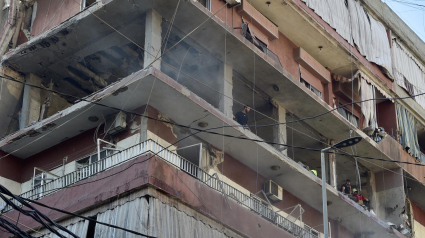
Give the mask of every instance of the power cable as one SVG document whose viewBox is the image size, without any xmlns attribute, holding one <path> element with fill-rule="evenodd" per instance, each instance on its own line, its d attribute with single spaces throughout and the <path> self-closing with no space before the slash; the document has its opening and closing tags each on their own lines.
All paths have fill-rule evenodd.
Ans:
<svg viewBox="0 0 425 238">
<path fill-rule="evenodd" d="M 211 128 L 206 130 L 194 129 L 198 131 L 180 139 L 155 153 L 147 159 L 137 162 L 131 164 L 125 168 L 119 171 L 99 179 L 83 183 L 68 186 L 56 189 L 45 191 L 47 193 L 54 191 L 60 190 L 65 188 L 82 186 L 83 185 L 96 182 L 116 175 L 125 171 L 135 165 L 141 163 L 145 162 L 158 155 L 163 151 L 185 139 L 195 135 L 202 132 L 205 132 L 222 136 L 234 138 L 251 141 L 270 144 L 273 145 L 278 145 L 282 146 L 293 147 L 299 149 L 321 152 L 321 149 L 317 149 L 291 145 L 272 142 L 268 142 L 263 140 L 253 139 L 228 135 L 214 132 L 208 132 L 208 130 L 212 130 L 222 128 L 221 126 L 219 127 Z M 361 158 L 371 160 L 376 160 L 384 162 L 389 162 L 403 164 L 407 164 L 421 166 L 425 166 L 425 164 L 420 164 L 403 161 L 393 160 L 388 160 L 380 158 L 369 157 L 350 154 L 346 152 L 342 153 L 336 152 L 330 152 L 328 151 L 324 153 L 333 153 L 338 155 L 349 156 L 357 158 Z M 103 171 L 99 171 L 99 173 Z"/>
<path fill-rule="evenodd" d="M 15 222 L 20 225 L 32 231 L 41 235 L 42 235 L 42 237 L 46 236 L 51 238 L 51 237 L 44 234 L 24 224 L 18 222 L 18 221 L 11 218 L 4 214 L 1 214 L 0 217 L 3 216 L 12 221 Z"/>
<path fill-rule="evenodd" d="M 19 227 L 12 223 L 2 218 L 3 215 L 1 215 L 0 218 L 0 227 L 3 227 L 8 232 L 12 234 L 17 237 L 28 238 L 35 238 L 26 232 L 20 229 Z"/>
<path fill-rule="evenodd" d="M 90 12 L 90 13 L 101 21 L 116 32 L 135 45 L 142 51 L 143 51 L 156 58 L 152 63 L 156 62 L 158 60 L 162 62 L 164 64 L 180 73 L 181 73 L 189 78 L 194 80 L 212 90 L 234 101 L 243 106 L 247 106 L 246 105 L 239 101 L 234 99 L 231 97 L 222 93 L 214 88 L 193 77 L 170 64 L 162 60 L 163 55 L 169 51 L 188 36 L 188 35 L 184 37 L 178 42 L 170 48 L 163 54 L 159 57 L 154 56 L 154 55 L 132 40 L 121 32 L 116 29 L 101 18 L 88 9 L 86 10 Z M 199 26 L 197 28 L 201 26 L 223 9 L 227 4 L 227 3 L 224 5 L 217 11 L 206 20 Z M 273 119 L 264 114 L 260 112 L 256 112 L 268 118 L 273 120 Z M 189 33 L 188 34 L 189 34 L 193 33 L 196 29 L 196 27 L 194 30 Z M 146 67 L 147 69 L 150 65 Z"/>
<path fill-rule="evenodd" d="M 176 70 L 180 73 L 180 72 L 192 79 L 217 92 L 225 97 L 226 97 L 240 104 L 245 106 L 244 104 L 222 93 L 206 84 L 187 74 L 181 71 L 181 69 L 178 69 L 164 61 L 160 59 L 161 62 Z M 107 25 L 115 31 L 140 48 L 140 49 L 153 56 L 149 51 L 147 51 L 142 47 L 120 32 L 103 20 L 95 14 L 89 10 L 88 9 L 89 12 Z M 254 109 L 253 111 L 259 113 L 259 114 L 264 116 L 275 121 L 277 121 L 276 120 L 258 111 L 258 112 Z M 307 136 L 316 140 L 317 140 L 317 139 L 310 136 L 300 131 L 296 130 L 296 131 Z M 154 62 L 163 56 L 165 53 L 160 57 L 159 58 L 155 56 L 155 58 Z M 221 8 L 212 16 L 210 16 L 210 18 L 217 14 L 221 9 Z M 170 48 L 170 49 L 177 45 L 176 43 L 174 46 Z M 208 19 L 206 21 L 201 24 L 201 25 L 205 23 Z M 193 31 L 189 33 L 190 35 Z M 292 130 L 295 130 L 293 127 Z M 323 143 L 322 141 L 318 140 L 319 141 Z M 176 15 L 172 16 L 175 17 L 175 16 Z"/>
<path fill-rule="evenodd" d="M 267 127 L 280 125 L 294 123 L 303 121 L 317 118 L 322 116 L 349 105 L 364 102 L 376 100 L 402 100 L 410 98 L 419 97 L 417 96 L 425 95 L 425 92 L 420 94 L 405 96 L 407 97 L 387 98 L 375 98 L 358 101 L 348 103 L 339 105 L 339 106 L 327 111 L 323 113 L 318 114 L 314 116 L 306 117 L 300 119 L 284 122 L 277 123 L 273 124 L 261 125 L 256 126 L 256 127 Z M 87 100 L 86 98 L 82 98 L 68 94 L 59 92 L 55 90 L 46 88 L 43 87 L 22 82 L 13 78 L 9 77 L 0 76 L 0 78 L 4 78 L 12 81 L 36 88 L 48 91 L 59 94 L 65 96 L 74 98 L 80 101 L 83 101 L 100 106 L 101 106 L 116 110 L 120 110 L 121 109 L 93 101 Z M 140 116 L 148 117 L 136 112 L 126 110 L 122 110 L 124 112 Z M 179 126 L 186 127 L 188 126 L 181 125 L 163 120 L 159 120 L 165 123 L 173 124 Z M 229 127 L 244 127 L 240 125 L 235 125 L 233 126 L 226 126 Z M 150 119 L 158 120 L 159 119 L 147 117 Z M 249 127 L 255 127 L 255 126 L 248 126 Z M 194 127 L 189 129 L 195 129 Z"/>
<path fill-rule="evenodd" d="M 188 129 L 191 129 L 196 131 L 219 135 L 224 135 L 219 133 L 208 131 L 211 130 L 223 128 L 221 127 L 212 128 L 205 130 L 195 128 L 168 121 L 148 116 L 135 112 L 131 111 L 123 110 L 124 112 L 132 114 L 154 120 Z M 246 140 L 250 140 L 256 142 L 261 142 L 269 144 L 281 145 L 301 149 L 306 149 L 311 150 L 320 151 L 320 149 L 313 149 L 299 146 L 295 146 L 286 144 L 272 142 L 268 142 L 263 140 L 253 139 L 246 138 L 238 136 L 225 135 L 223 136 L 234 138 Z M 338 107 L 327 112 L 319 114 L 315 116 L 308 117 L 292 121 L 275 124 L 256 126 L 261 127 L 291 123 L 300 121 L 319 117 L 339 108 Z M 76 96 L 69 95 L 69 96 L 80 99 L 81 101 L 85 101 L 93 104 L 117 110 L 121 110 L 120 109 L 96 102 L 87 100 L 87 99 L 75 97 Z M 421 164 L 407 162 L 394 160 L 388 160 L 373 158 L 374 159 L 381 160 L 389 162 L 393 162 L 411 164 L 416 165 L 425 166 L 425 165 Z M 35 85 L 31 85 L 19 81 L 15 79 L 5 78 L 11 80 L 27 85 L 55 92 L 56 93 L 63 94 L 50 89 L 46 89 Z M 418 96 L 423 94 L 417 94 L 419 95 L 414 95 L 406 97 L 400 98 L 391 98 L 394 100 L 410 98 Z M 381 100 L 384 98 L 376 98 L 372 99 L 362 100 L 364 101 L 377 100 Z M 231 125 L 226 127 L 244 127 L 241 125 Z M 348 103 L 341 106 L 342 107 L 352 103 Z M 360 157 L 355 155 L 349 155 L 355 157 Z M 363 101 L 354 102 L 354 103 L 359 103 Z M 362 157 L 363 158 L 372 158 L 370 157 Z M 7 155 L 0 158 L 1 159 L 7 156 Z"/>
<path fill-rule="evenodd" d="M 0 198 L 8 205 L 15 209 L 17 211 L 23 214 L 32 218 L 53 233 L 61 238 L 66 238 L 65 236 L 61 234 L 55 229 L 51 226 L 48 224 L 52 224 L 53 226 L 58 228 L 58 229 L 63 231 L 75 238 L 79 238 L 79 237 L 75 235 L 75 234 L 59 224 L 53 221 L 44 214 L 39 211 L 34 207 L 25 201 L 24 201 L 15 195 L 13 194 L 3 186 L 0 183 Z M 29 210 L 28 210 L 21 208 L 3 195 L 4 194 L 14 199 L 19 202 L 24 206 L 22 207 L 27 207 L 31 209 Z"/>
<path fill-rule="evenodd" d="M 13 198 L 23 204 L 30 207 L 35 211 L 38 211 L 28 203 L 33 203 L 37 205 L 51 209 L 65 214 L 70 215 L 103 225 L 128 232 L 145 237 L 152 238 L 157 238 L 155 237 L 140 233 L 136 231 L 131 230 L 117 226 L 98 221 L 95 219 L 88 217 L 83 216 L 73 213 L 56 208 L 45 205 L 34 200 L 29 199 L 14 195 L 11 192 L 1 185 L 0 186 L 0 195 L 4 200 L 5 198 L 3 194 L 7 195 Z M 23 210 L 18 207 L 19 206 L 13 205 L 19 209 L 14 208 L 16 209 L 14 210 Z M 80 237 L 78 237 L 74 235 L 74 237 L 78 238 Z M 13 204 L 13 203 L 9 201 L 9 202 Z"/>
</svg>

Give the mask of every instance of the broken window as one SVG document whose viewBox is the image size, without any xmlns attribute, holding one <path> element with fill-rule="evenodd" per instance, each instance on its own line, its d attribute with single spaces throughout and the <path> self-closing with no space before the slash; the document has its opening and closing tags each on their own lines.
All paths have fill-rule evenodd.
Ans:
<svg viewBox="0 0 425 238">
<path fill-rule="evenodd" d="M 359 127 L 359 118 L 354 115 L 353 113 L 346 109 L 347 108 L 341 107 L 343 106 L 340 102 L 339 105 L 338 112 L 351 123 L 357 127 Z"/>
<path fill-rule="evenodd" d="M 319 97 L 322 98 L 322 94 L 319 90 L 315 88 L 310 84 L 307 82 L 302 78 L 300 78 L 300 82 L 305 85 L 308 89 L 314 93 Z"/>
<path fill-rule="evenodd" d="M 81 3 L 82 10 L 83 10 L 88 7 L 95 3 L 97 1 L 95 0 L 82 0 L 82 5 Z"/>
<path fill-rule="evenodd" d="M 210 11 L 211 11 L 211 1 L 209 0 L 199 0 L 200 3 Z"/>
<path fill-rule="evenodd" d="M 85 167 L 89 165 L 97 162 L 98 160 L 98 156 L 97 152 L 95 153 L 78 160 L 76 163 L 77 163 L 77 169 L 79 169 Z M 100 152 L 100 159 L 106 158 L 108 155 L 107 150 L 104 150 Z M 102 169 L 104 169 L 103 167 Z"/>
</svg>

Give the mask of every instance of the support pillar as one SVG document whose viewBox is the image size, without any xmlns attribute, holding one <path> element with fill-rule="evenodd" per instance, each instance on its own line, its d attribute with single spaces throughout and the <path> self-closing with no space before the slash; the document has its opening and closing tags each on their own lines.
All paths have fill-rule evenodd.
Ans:
<svg viewBox="0 0 425 238">
<path fill-rule="evenodd" d="M 141 117 L 140 132 L 140 142 L 146 141 L 148 138 L 148 132 L 147 134 L 148 128 L 148 118 L 146 117 Z M 148 116 L 148 111 L 147 111 L 143 113 L 144 116 Z"/>
<path fill-rule="evenodd" d="M 0 137 L 2 137 L 8 134 L 19 130 L 19 111 L 22 106 L 21 98 L 23 93 L 24 85 L 21 83 L 12 81 L 5 79 L 0 79 Z M 14 71 L 2 65 L 0 68 L 0 76 L 12 77 L 21 82 L 25 82 L 25 78 L 21 75 Z"/>
<path fill-rule="evenodd" d="M 287 144 L 287 129 L 286 124 L 281 124 L 273 127 L 273 142 L 281 144 Z M 286 109 L 276 102 L 273 102 L 274 108 L 274 112 L 273 113 L 275 118 L 279 123 L 283 123 L 286 122 Z M 274 147 L 280 151 L 285 155 L 287 155 L 287 153 L 288 147 L 287 147 L 280 145 L 274 145 Z"/>
<path fill-rule="evenodd" d="M 328 172 L 329 170 L 329 184 L 333 187 L 337 189 L 337 184 L 336 165 L 336 159 L 335 150 L 330 150 L 328 154 L 329 167 Z M 328 140 L 328 144 L 331 145 L 333 145 L 334 144 L 334 140 Z"/>
<path fill-rule="evenodd" d="M 145 45 L 144 46 L 145 50 L 144 57 L 144 69 L 150 65 L 154 67 L 160 71 L 161 62 L 158 58 L 152 65 L 152 63 L 157 57 L 161 56 L 161 48 L 162 38 L 161 34 L 162 30 L 161 26 L 162 20 L 162 16 L 154 10 L 152 9 L 146 13 L 145 41 Z"/>
<path fill-rule="evenodd" d="M 225 116 L 230 117 L 228 118 L 233 118 L 233 70 L 232 66 L 224 65 L 224 73 L 223 71 L 224 76 L 222 81 L 221 84 L 221 90 L 220 90 L 224 95 L 221 94 L 220 97 L 219 106 L 219 110 L 225 114 Z"/>
<path fill-rule="evenodd" d="M 397 168 L 395 169 L 391 169 L 391 171 L 387 171 L 387 170 L 375 173 L 376 189 L 376 204 L 374 210 L 377 216 L 383 220 L 396 224 L 402 224 L 403 220 L 399 215 L 401 214 L 404 208 L 406 198 L 404 190 L 403 168 Z"/>
<path fill-rule="evenodd" d="M 36 88 L 28 85 L 24 85 L 23 100 L 20 116 L 19 128 L 22 129 L 34 122 L 39 120 L 40 116 L 40 112 L 42 103 L 41 94 L 41 89 Z M 29 74 L 31 75 L 26 76 L 25 83 L 33 85 L 41 86 L 42 79 L 33 74 Z"/>
</svg>

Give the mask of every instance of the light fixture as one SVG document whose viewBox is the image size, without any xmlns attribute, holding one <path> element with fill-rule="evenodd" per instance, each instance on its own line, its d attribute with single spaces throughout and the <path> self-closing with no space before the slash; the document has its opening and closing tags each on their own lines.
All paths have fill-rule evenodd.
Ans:
<svg viewBox="0 0 425 238">
<path fill-rule="evenodd" d="M 349 138 L 340 142 L 337 143 L 327 148 L 321 150 L 321 163 L 322 185 L 322 203 L 323 222 L 324 238 L 328 238 L 329 236 L 328 217 L 327 206 L 330 205 L 328 200 L 327 202 L 326 180 L 326 172 L 325 155 L 324 157 L 325 152 L 335 148 L 338 149 L 350 146 L 352 146 L 358 143 L 362 140 L 362 137 L 352 137 L 354 138 Z"/>
<path fill-rule="evenodd" d="M 277 165 L 273 165 L 272 167 L 271 165 L 271 169 L 275 171 L 279 170 L 280 168 L 281 167 Z"/>
<path fill-rule="evenodd" d="M 329 149 L 334 148 L 343 148 L 345 147 L 354 145 L 358 143 L 362 140 L 362 137 L 352 137 L 354 138 L 349 138 L 334 145 L 330 147 L 329 148 Z"/>
<path fill-rule="evenodd" d="M 98 121 L 100 119 L 96 116 L 90 116 L 88 119 L 89 121 L 94 122 Z"/>
<path fill-rule="evenodd" d="M 268 1 L 266 3 L 268 6 L 269 7 L 271 3 L 272 2 Z"/>
<path fill-rule="evenodd" d="M 278 92 L 280 90 L 279 86 L 275 85 L 273 85 L 273 89 Z"/>
<path fill-rule="evenodd" d="M 208 126 L 208 123 L 206 122 L 199 122 L 198 125 L 199 127 L 204 128 Z"/>
</svg>

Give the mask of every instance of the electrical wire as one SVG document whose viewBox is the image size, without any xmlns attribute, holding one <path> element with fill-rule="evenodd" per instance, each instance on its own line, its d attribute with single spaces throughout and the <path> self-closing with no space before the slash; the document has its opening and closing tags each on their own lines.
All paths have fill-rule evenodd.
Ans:
<svg viewBox="0 0 425 238">
<path fill-rule="evenodd" d="M 19 223 L 18 221 L 11 218 L 4 214 L 1 214 L 0 217 L 3 216 L 12 221 L 15 222 L 20 225 L 32 231 L 41 235 L 42 235 L 42 237 L 46 236 L 51 238 L 51 237 L 40 232 L 30 227 L 25 225 L 26 224 Z"/>
<path fill-rule="evenodd" d="M 266 127 L 294 123 L 303 121 L 317 118 L 332 112 L 339 109 L 353 104 L 377 100 L 402 100 L 410 98 L 414 98 L 420 96 L 425 95 L 425 92 L 419 94 L 406 96 L 406 97 L 381 98 L 375 98 L 358 101 L 342 104 L 334 108 L 323 113 L 318 114 L 314 116 L 306 117 L 299 119 L 285 122 L 281 122 L 273 124 L 261 125 L 256 126 L 256 127 Z M 29 86 L 40 89 L 52 92 L 63 96 L 70 97 L 74 98 L 80 101 L 88 102 L 99 106 L 103 106 L 111 109 L 120 110 L 121 109 L 103 104 L 93 101 L 92 101 L 65 93 L 59 92 L 55 90 L 43 87 L 22 82 L 11 77 L 0 76 L 0 78 L 3 78 Z M 137 115 L 137 113 L 125 110 L 121 110 L 128 113 L 135 114 Z M 238 127 L 236 126 L 228 126 L 231 127 Z M 249 127 L 255 127 L 255 126 L 248 126 Z"/>
<path fill-rule="evenodd" d="M 53 221 L 34 207 L 25 201 L 13 194 L 3 186 L 0 183 L 0 198 L 8 205 L 24 215 L 32 218 L 53 233 L 61 238 L 66 238 L 65 236 L 61 234 L 55 229 L 51 226 L 48 224 L 51 224 L 61 230 L 67 233 L 73 237 L 75 238 L 79 238 L 79 237 L 75 235 L 75 234 L 59 224 Z M 4 196 L 6 195 L 14 199 L 19 202 L 24 206 L 30 208 L 30 210 L 28 210 L 21 208 L 17 205 L 7 198 Z"/>
<path fill-rule="evenodd" d="M 224 135 L 216 132 L 212 132 L 209 130 L 219 129 L 223 127 L 217 127 L 204 130 L 187 126 L 169 121 L 163 120 L 156 118 L 148 116 L 135 112 L 124 110 L 124 112 L 132 114 L 154 120 L 184 128 L 189 129 L 196 130 L 194 131 L 202 132 L 219 135 Z M 234 138 L 245 140 L 250 140 L 256 142 L 286 146 L 301 149 L 305 149 L 309 150 L 320 151 L 320 149 L 315 149 L 298 146 L 296 146 L 285 144 L 272 142 L 268 142 L 263 140 L 253 139 L 246 138 L 238 136 L 225 135 L 223 136 Z M 394 160 L 388 160 L 376 158 L 358 156 L 356 155 L 350 155 L 350 156 L 362 158 L 382 160 L 383 161 L 410 164 L 421 166 L 425 166 L 424 164 L 420 164 Z M 87 100 L 87 99 L 82 98 L 79 100 L 88 102 L 97 105 L 106 107 L 117 110 L 121 109 L 109 106 L 96 102 Z M 320 116 L 324 115 L 330 112 L 330 111 L 323 113 L 317 115 L 296 120 L 291 122 L 296 122 L 308 119 L 316 118 Z M 266 125 L 261 125 L 256 127 L 262 127 L 266 126 L 279 125 L 289 123 L 288 121 L 283 123 L 274 124 Z M 394 100 L 410 98 L 417 96 L 422 94 L 417 94 L 419 95 L 414 95 L 406 97 L 400 98 L 393 98 Z M 27 85 L 45 89 L 45 88 L 34 85 L 30 85 L 13 79 L 13 80 Z M 224 127 L 244 127 L 241 125 L 230 125 Z M 379 98 L 372 99 L 364 100 L 362 101 L 377 100 L 382 100 Z M 1 159 L 9 155 L 4 155 Z M 354 102 L 354 103 L 359 103 L 363 101 Z M 56 92 L 54 89 L 50 91 Z M 346 106 L 345 104 L 340 107 Z M 49 88 L 45 90 L 50 90 Z M 79 97 L 71 96 L 77 98 Z M 343 155 L 348 155 L 344 154 L 340 153 Z M 56 93 L 63 94 L 58 92 Z"/>
<path fill-rule="evenodd" d="M 288 123 L 287 121 L 286 123 Z"/>
<path fill-rule="evenodd" d="M 12 223 L 2 218 L 3 215 L 0 215 L 0 227 L 3 227 L 8 232 L 12 234 L 17 237 L 28 238 L 35 238 L 26 232 L 20 229 L 19 227 Z"/>
<path fill-rule="evenodd" d="M 135 165 L 145 162 L 158 155 L 163 151 L 176 144 L 183 140 L 202 132 L 206 132 L 209 130 L 212 130 L 222 128 L 221 126 L 219 127 L 211 128 L 206 130 L 202 130 L 196 129 L 198 131 L 180 139 L 166 147 L 165 147 L 156 153 L 144 160 L 132 163 L 130 165 L 123 169 L 107 176 L 94 180 L 83 183 L 68 186 L 56 189 L 45 191 L 47 193 L 71 187 L 76 187 L 95 182 L 114 176 L 125 171 Z M 283 146 L 292 147 L 299 149 L 308 150 L 317 152 L 321 152 L 321 149 L 317 149 L 291 145 L 271 142 L 268 142 L 263 140 L 251 139 L 242 137 L 238 137 L 219 133 L 213 132 L 208 132 L 209 133 L 227 137 L 235 138 L 257 142 Z M 339 155 L 355 157 L 356 158 L 361 158 L 371 160 L 376 160 L 384 162 L 389 162 L 403 164 L 407 164 L 421 166 L 425 166 L 425 164 L 420 164 L 403 161 L 393 160 L 388 160 L 380 158 L 369 157 L 350 154 L 346 152 L 342 153 L 336 152 L 330 152 L 328 151 L 324 153 L 331 153 Z M 99 171 L 99 173 L 103 171 Z"/>
<path fill-rule="evenodd" d="M 0 186 L 0 197 L 1 197 L 9 204 L 13 204 L 14 209 L 18 211 L 23 210 L 13 203 L 6 198 L 5 198 L 3 194 L 7 195 L 13 198 L 18 201 L 22 204 L 33 209 L 33 211 L 39 211 L 29 204 L 30 203 L 31 203 L 44 207 L 48 208 L 52 210 L 60 212 L 65 214 L 70 215 L 103 225 L 128 232 L 145 237 L 152 238 L 157 238 L 155 237 L 140 233 L 136 231 L 131 230 L 121 227 L 113 225 L 98 221 L 95 219 L 88 217 L 83 216 L 73 213 L 56 208 L 48 206 L 42 203 L 37 202 L 37 201 L 17 196 L 11 193 L 11 192 L 1 185 Z M 79 237 L 69 231 L 65 228 L 62 229 L 77 238 L 79 238 Z M 57 224 L 52 221 L 52 223 L 59 227 L 57 228 L 63 227 L 58 224 Z M 56 232 L 52 232 L 54 233 L 60 237 L 64 237 L 58 233 L 54 230 Z"/>
<path fill-rule="evenodd" d="M 242 105 L 247 106 L 242 103 L 226 95 L 204 83 L 189 75 L 181 71 L 181 69 L 178 69 L 171 65 L 160 59 L 163 56 L 158 58 L 157 56 L 154 62 L 159 59 L 163 63 L 176 70 L 180 73 L 180 72 L 184 74 L 190 78 L 217 92 L 225 97 L 226 97 Z M 91 14 L 92 14 L 111 28 L 118 33 L 137 46 L 142 50 L 149 54 L 152 56 L 154 55 L 147 51 L 142 47 L 117 30 L 99 17 L 89 10 L 87 9 Z M 258 113 L 270 119 L 278 122 L 278 121 L 254 109 L 253 111 Z M 221 8 L 209 18 L 200 25 L 202 25 L 212 17 L 216 15 L 221 9 Z M 309 136 L 308 135 L 300 131 L 296 130 L 298 132 L 307 136 Z M 317 139 L 310 136 L 309 137 L 314 139 L 317 140 Z M 172 47 L 170 49 L 172 48 L 178 44 L 176 44 Z M 322 141 L 318 140 L 322 143 L 324 143 Z M 189 33 L 190 35 L 193 31 Z M 291 129 L 295 130 L 294 128 Z M 176 15 L 172 16 L 175 17 L 175 16 Z"/>
</svg>

